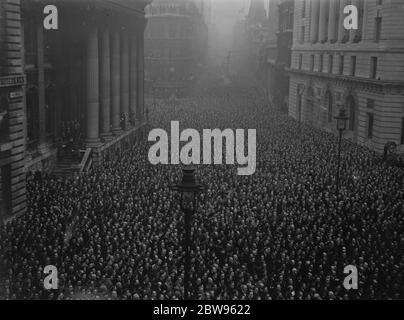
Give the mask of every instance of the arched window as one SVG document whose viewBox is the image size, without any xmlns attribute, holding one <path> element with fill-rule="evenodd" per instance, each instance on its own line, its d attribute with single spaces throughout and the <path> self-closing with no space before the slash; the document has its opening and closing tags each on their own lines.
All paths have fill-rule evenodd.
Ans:
<svg viewBox="0 0 404 320">
<path fill-rule="evenodd" d="M 328 123 L 332 122 L 333 118 L 333 100 L 332 95 L 329 90 L 326 94 L 325 96 L 325 100 L 327 108 L 327 119 Z"/>
<path fill-rule="evenodd" d="M 297 92 L 297 119 L 299 123 L 302 122 L 302 99 L 304 88 L 301 86 L 299 86 Z"/>
<path fill-rule="evenodd" d="M 347 104 L 349 112 L 349 130 L 354 131 L 355 131 L 356 113 L 356 104 L 354 98 L 351 96 L 349 96 L 347 100 Z"/>
<path fill-rule="evenodd" d="M 306 111 L 308 122 L 311 123 L 312 123 L 314 119 L 313 120 L 314 115 L 313 113 L 314 107 L 314 95 L 312 87 L 309 87 L 307 90 L 305 102 L 306 103 L 306 107 L 307 113 Z"/>
</svg>

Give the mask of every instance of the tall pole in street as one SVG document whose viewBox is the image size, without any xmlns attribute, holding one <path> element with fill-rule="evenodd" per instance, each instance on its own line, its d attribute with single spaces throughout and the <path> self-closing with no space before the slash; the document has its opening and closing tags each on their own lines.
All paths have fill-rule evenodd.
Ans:
<svg viewBox="0 0 404 320">
<path fill-rule="evenodd" d="M 190 271 L 190 267 L 191 263 L 190 254 L 191 229 L 191 223 L 193 210 L 185 209 L 184 212 L 185 231 L 184 244 L 185 253 L 184 274 L 184 299 L 187 300 L 189 299 L 189 293 Z"/>
<path fill-rule="evenodd" d="M 192 166 L 188 166 L 183 169 L 182 181 L 178 184 L 171 186 L 171 190 L 177 191 L 181 193 L 181 208 L 184 214 L 184 228 L 185 230 L 183 247 L 184 253 L 184 299 L 188 300 L 190 296 L 190 270 L 191 266 L 190 249 L 191 242 L 192 222 L 192 218 L 197 209 L 198 201 L 198 194 L 206 189 L 206 187 L 198 183 L 195 176 L 195 168 Z"/>
</svg>

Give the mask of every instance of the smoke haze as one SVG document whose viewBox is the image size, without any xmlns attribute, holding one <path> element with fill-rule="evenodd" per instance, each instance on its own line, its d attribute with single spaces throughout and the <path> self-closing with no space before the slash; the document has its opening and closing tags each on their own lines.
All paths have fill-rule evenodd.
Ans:
<svg viewBox="0 0 404 320">
<path fill-rule="evenodd" d="M 215 67 L 220 66 L 224 61 L 229 52 L 232 48 L 233 40 L 233 29 L 236 21 L 244 19 L 248 12 L 251 0 L 212 0 L 212 24 L 209 31 L 210 43 L 209 45 L 210 49 L 210 64 Z M 265 0 L 266 6 L 268 8 L 268 0 Z"/>
</svg>

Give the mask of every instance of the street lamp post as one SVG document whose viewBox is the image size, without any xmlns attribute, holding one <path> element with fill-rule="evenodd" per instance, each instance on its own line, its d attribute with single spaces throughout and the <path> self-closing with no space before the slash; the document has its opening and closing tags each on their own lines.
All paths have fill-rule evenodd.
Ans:
<svg viewBox="0 0 404 320">
<path fill-rule="evenodd" d="M 190 249 L 192 226 L 192 219 L 193 215 L 196 211 L 198 203 L 198 197 L 199 193 L 205 190 L 205 187 L 197 182 L 195 175 L 195 168 L 192 166 L 188 166 L 182 169 L 183 173 L 182 180 L 179 184 L 177 184 L 171 187 L 172 190 L 180 192 L 181 196 L 180 205 L 181 203 L 181 208 L 184 214 L 184 228 L 185 230 L 184 243 L 183 247 L 185 252 L 184 275 L 184 299 L 187 300 L 189 299 L 189 285 L 191 261 L 190 256 Z"/>
<path fill-rule="evenodd" d="M 345 113 L 345 109 L 341 108 L 339 113 L 335 118 L 337 121 L 337 130 L 339 131 L 338 152 L 337 164 L 336 185 L 336 193 L 337 197 L 339 195 L 340 175 L 340 167 L 341 149 L 342 137 L 343 133 L 346 129 L 348 118 Z"/>
</svg>

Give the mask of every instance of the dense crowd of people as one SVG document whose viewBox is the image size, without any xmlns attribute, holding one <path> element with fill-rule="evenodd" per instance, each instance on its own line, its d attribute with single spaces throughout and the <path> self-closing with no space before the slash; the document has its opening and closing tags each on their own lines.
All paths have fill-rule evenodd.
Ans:
<svg viewBox="0 0 404 320">
<path fill-rule="evenodd" d="M 339 195 L 335 191 L 337 141 L 335 135 L 304 125 L 299 127 L 296 121 L 270 107 L 261 93 L 253 88 L 214 88 L 208 92 L 171 103 L 160 100 L 150 107 L 151 128 L 169 128 L 169 120 L 179 120 L 181 128 L 257 129 L 257 169 L 253 176 L 237 176 L 236 165 L 197 165 L 198 179 L 209 187 L 202 195 L 192 223 L 191 268 L 191 297 L 199 299 L 404 299 L 404 259 L 403 169 L 385 164 L 376 153 L 347 141 L 342 146 Z M 117 159 L 95 168 L 91 172 L 66 179 L 49 178 L 30 181 L 28 188 L 28 213 L 3 227 L 0 240 L 2 275 L 0 298 L 7 299 L 182 299 L 184 271 L 183 237 L 184 225 L 178 195 L 169 186 L 181 178 L 181 166 L 149 164 L 147 153 L 151 143 L 143 142 L 126 151 Z M 54 265 L 58 268 L 59 289 L 46 291 L 43 286 L 45 265 Z M 345 290 L 343 268 L 348 265 L 357 266 L 359 279 L 357 290 Z"/>
</svg>

